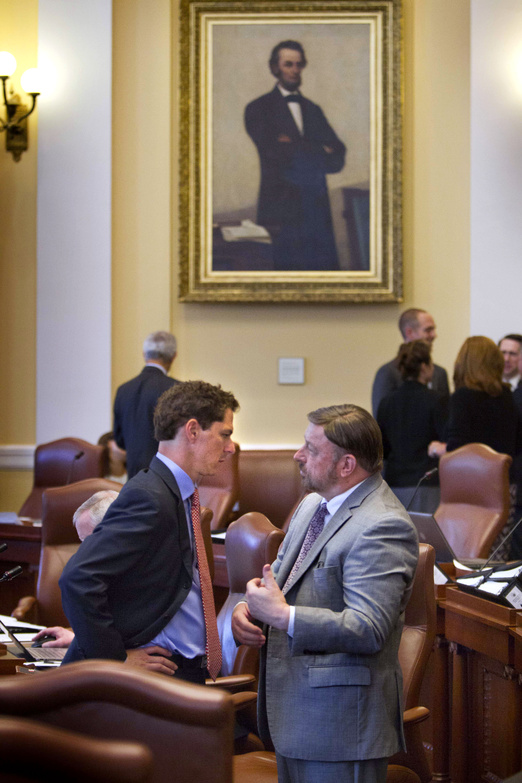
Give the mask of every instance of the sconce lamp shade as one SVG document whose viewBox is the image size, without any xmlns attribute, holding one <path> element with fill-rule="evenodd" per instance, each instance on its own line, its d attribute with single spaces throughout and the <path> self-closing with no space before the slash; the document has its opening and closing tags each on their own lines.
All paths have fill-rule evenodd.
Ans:
<svg viewBox="0 0 522 783">
<path fill-rule="evenodd" d="M 32 68 L 25 71 L 21 77 L 21 85 L 24 90 L 27 94 L 34 95 L 40 95 L 40 77 L 39 72 L 37 68 Z"/>
<path fill-rule="evenodd" d="M 15 57 L 8 52 L 2 51 L 0 54 L 0 77 L 11 77 L 15 71 L 17 66 Z"/>
</svg>

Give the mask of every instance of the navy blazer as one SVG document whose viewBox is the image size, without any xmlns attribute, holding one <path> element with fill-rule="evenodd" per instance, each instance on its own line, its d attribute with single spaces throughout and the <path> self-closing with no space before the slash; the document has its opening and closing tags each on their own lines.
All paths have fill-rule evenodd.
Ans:
<svg viewBox="0 0 522 783">
<path fill-rule="evenodd" d="M 129 481 L 109 508 L 104 518 L 67 564 L 60 580 L 63 607 L 76 636 L 65 659 L 66 662 L 85 658 L 126 659 L 126 649 L 141 646 L 150 641 L 167 625 L 189 593 L 192 582 L 192 554 L 185 511 L 177 483 L 169 469 L 154 456 L 149 468 Z"/>
<path fill-rule="evenodd" d="M 127 471 L 129 479 L 148 466 L 158 447 L 158 443 L 154 436 L 153 417 L 154 409 L 161 394 L 179 381 L 166 376 L 159 367 L 145 366 L 138 376 L 121 385 L 117 390 L 114 405 L 114 419 L 113 428 L 115 441 L 119 447 L 127 451 Z"/>
</svg>

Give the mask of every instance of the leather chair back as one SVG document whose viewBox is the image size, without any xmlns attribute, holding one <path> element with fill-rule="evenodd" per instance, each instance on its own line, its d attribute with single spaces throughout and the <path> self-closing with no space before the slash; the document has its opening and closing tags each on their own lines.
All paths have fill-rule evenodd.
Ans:
<svg viewBox="0 0 522 783">
<path fill-rule="evenodd" d="M 145 746 L 135 743 L 108 741 L 104 739 L 94 739 L 25 719 L 0 717 L 0 745 L 2 749 L 2 780 L 6 783 L 40 783 L 44 781 L 56 780 L 65 783 L 70 780 L 77 783 L 145 783 L 149 778 L 153 763 L 151 753 Z"/>
<path fill-rule="evenodd" d="M 40 445 L 36 448 L 34 462 L 34 476 L 33 489 L 19 511 L 19 516 L 26 516 L 38 519 L 42 518 L 42 498 L 44 490 L 50 487 L 62 486 L 84 479 L 104 476 L 105 468 L 105 452 L 104 447 L 92 444 L 79 438 L 68 437 Z"/>
<path fill-rule="evenodd" d="M 258 675 L 258 650 L 243 646 L 238 648 L 233 638 L 230 625 L 232 612 L 236 604 L 245 593 L 247 583 L 250 579 L 261 576 L 263 566 L 274 561 L 284 537 L 283 531 L 276 527 L 261 513 L 249 512 L 228 526 L 225 542 L 225 548 L 230 591 L 228 596 L 218 615 L 218 625 L 222 646 L 223 658 L 222 675 L 246 673 Z"/>
<path fill-rule="evenodd" d="M 227 527 L 231 519 L 232 510 L 238 499 L 239 493 L 239 469 L 240 449 L 239 445 L 235 443 L 235 452 L 222 462 L 213 476 L 204 476 L 198 487 L 201 505 L 211 510 L 213 515 L 211 525 L 211 530 L 223 529 Z"/>
<path fill-rule="evenodd" d="M 41 723 L 67 729 L 90 737 L 137 742 L 149 748 L 153 756 L 152 783 L 230 783 L 232 779 L 232 765 L 234 710 L 232 697 L 221 689 L 195 685 L 113 661 L 88 660 L 69 664 L 43 674 L 0 678 L 0 714 L 31 718 Z"/>
<path fill-rule="evenodd" d="M 441 458 L 439 468 L 441 499 L 440 504 L 434 516 L 458 558 L 487 558 L 493 543 L 507 521 L 510 507 L 509 486 L 509 470 L 512 460 L 509 455 L 499 453 L 484 444 L 472 443 L 448 453 Z"/>
<path fill-rule="evenodd" d="M 293 458 L 294 450 L 250 450 L 241 452 L 239 463 L 239 501 L 238 514 L 243 515 L 252 511 L 262 512 L 277 528 L 283 528 L 289 514 L 303 495 L 302 485 L 298 466 Z"/>
<path fill-rule="evenodd" d="M 76 530 L 72 522 L 73 515 L 78 507 L 96 492 L 103 490 L 112 490 L 120 492 L 122 485 L 102 478 L 92 478 L 67 485 L 48 489 L 44 492 L 42 506 L 42 542 L 37 587 L 37 612 L 38 622 L 47 626 L 57 625 L 68 626 L 69 623 L 63 611 L 58 581 L 67 562 L 77 550 L 80 544 Z"/>
<path fill-rule="evenodd" d="M 435 550 L 431 545 L 420 543 L 419 548 L 419 559 L 410 598 L 405 611 L 405 617 L 399 650 L 399 660 L 403 675 L 403 687 L 404 709 L 409 709 L 419 704 L 420 691 L 428 660 L 431 653 L 436 633 L 436 606 L 434 580 Z"/>
</svg>

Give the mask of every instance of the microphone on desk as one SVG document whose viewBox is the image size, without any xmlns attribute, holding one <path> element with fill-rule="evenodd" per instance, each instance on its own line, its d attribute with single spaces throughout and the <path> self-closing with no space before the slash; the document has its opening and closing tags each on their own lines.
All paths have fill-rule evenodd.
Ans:
<svg viewBox="0 0 522 783">
<path fill-rule="evenodd" d="M 10 581 L 21 574 L 23 570 L 21 566 L 18 565 L 5 572 L 0 578 L 0 582 Z"/>
<path fill-rule="evenodd" d="M 84 456 L 85 452 L 81 450 L 76 453 L 71 461 L 68 472 L 67 476 L 66 485 L 67 485 L 71 482 L 74 466 L 77 460 Z"/>
<path fill-rule="evenodd" d="M 8 547 L 8 546 L 5 542 L 1 544 L 0 545 L 0 553 L 4 552 Z"/>
<path fill-rule="evenodd" d="M 509 540 L 519 526 L 522 522 L 522 516 L 518 521 L 501 541 L 500 543 L 493 552 L 484 564 L 477 570 L 480 572 L 486 569 L 488 565 L 493 559 L 497 553 L 503 546 L 506 541 Z"/>
<path fill-rule="evenodd" d="M 434 476 L 438 473 L 439 469 L 440 468 L 436 467 L 425 473 L 419 480 L 414 490 L 406 507 L 407 512 L 409 510 L 420 486 L 424 481 Z"/>
</svg>

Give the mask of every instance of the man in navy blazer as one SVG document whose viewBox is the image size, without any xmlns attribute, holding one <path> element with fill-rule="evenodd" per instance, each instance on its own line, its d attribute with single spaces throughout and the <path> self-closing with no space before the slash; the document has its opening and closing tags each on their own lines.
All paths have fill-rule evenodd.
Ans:
<svg viewBox="0 0 522 783">
<path fill-rule="evenodd" d="M 297 508 L 275 563 L 263 567 L 263 577 L 248 582 L 245 602 L 237 604 L 232 617 L 232 631 L 239 642 L 261 648 L 258 714 L 261 739 L 271 739 L 276 750 L 279 783 L 385 783 L 387 758 L 405 746 L 402 725 L 402 678 L 398 657 L 403 614 L 412 586 L 418 555 L 418 539 L 408 514 L 381 477 L 382 443 L 379 426 L 367 411 L 354 405 L 337 405 L 310 412 L 304 444 L 295 455 L 305 488 L 311 491 Z M 267 624 L 262 630 L 253 620 Z"/>
<path fill-rule="evenodd" d="M 274 269 L 294 271 L 333 270 L 339 269 L 326 178 L 326 174 L 341 171 L 344 166 L 346 149 L 329 124 L 321 108 L 299 93 L 302 71 L 306 65 L 305 51 L 298 41 L 286 40 L 274 47 L 269 62 L 271 72 L 278 80 L 273 90 L 248 104 L 245 111 L 246 130 L 256 145 L 260 159 L 261 173 L 257 222 L 269 230 L 272 240 Z"/>
<path fill-rule="evenodd" d="M 63 606 L 75 635 L 64 662 L 93 658 L 121 660 L 196 682 L 204 682 L 206 674 L 206 635 L 197 559 L 193 542 L 191 511 L 195 498 L 195 488 L 202 477 L 215 474 L 217 466 L 236 450 L 232 442 L 233 416 L 239 405 L 232 394 L 201 380 L 176 384 L 162 396 L 154 415 L 155 433 L 160 445 L 149 466 L 127 482 L 101 521 L 67 564 L 60 580 Z M 155 664 L 151 665 L 151 655 L 155 656 Z"/>
<path fill-rule="evenodd" d="M 145 366 L 138 376 L 123 384 L 117 389 L 114 405 L 114 420 L 113 424 L 114 438 L 118 446 L 126 451 L 127 474 L 130 479 L 142 469 L 147 468 L 157 449 L 158 443 L 154 436 L 153 415 L 156 404 L 162 393 L 179 382 L 167 375 L 177 354 L 176 338 L 168 332 L 158 331 L 149 335 L 144 342 L 143 351 Z"/>
</svg>

